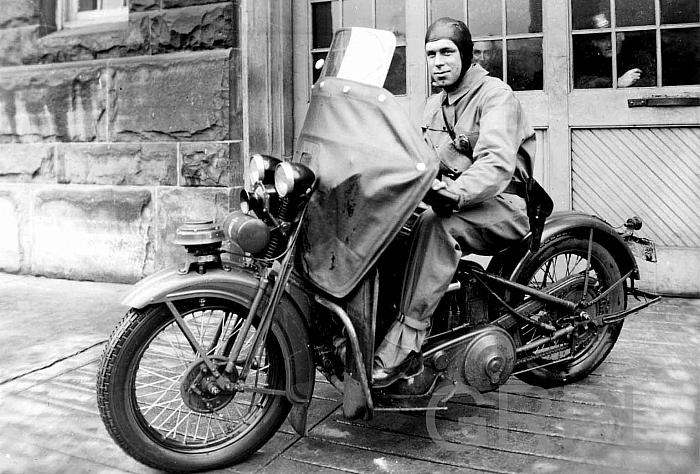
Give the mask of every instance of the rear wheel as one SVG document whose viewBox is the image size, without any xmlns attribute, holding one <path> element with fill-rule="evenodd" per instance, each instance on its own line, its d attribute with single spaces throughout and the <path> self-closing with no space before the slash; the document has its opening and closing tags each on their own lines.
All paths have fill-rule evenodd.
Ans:
<svg viewBox="0 0 700 474">
<path fill-rule="evenodd" d="M 275 433 L 288 413 L 290 405 L 285 397 L 251 392 L 221 393 L 215 395 L 201 388 L 214 380 L 201 358 L 196 354 L 165 305 L 156 305 L 145 309 L 129 311 L 112 335 L 103 355 L 97 379 L 98 404 L 103 421 L 112 438 L 130 455 L 144 464 L 167 471 L 192 471 L 219 468 L 241 461 L 253 453 Z M 176 307 L 200 344 L 222 371 L 234 340 L 248 314 L 248 309 L 225 300 L 197 299 L 176 302 Z M 270 330 L 264 349 L 254 361 L 244 383 L 260 387 L 283 390 L 285 386 L 284 362 L 278 342 Z M 236 364 L 236 373 L 241 369 L 243 360 L 250 352 L 257 325 L 254 321 Z"/>
<path fill-rule="evenodd" d="M 529 384 L 549 387 L 562 385 L 583 379 L 597 368 L 607 356 L 619 336 L 623 322 L 598 327 L 591 323 L 579 327 L 565 339 L 543 344 L 525 357 L 524 362 L 517 370 L 538 368 L 517 376 Z M 541 249 L 524 264 L 516 277 L 517 282 L 539 289 L 546 289 L 556 283 L 567 282 L 557 295 L 573 302 L 580 301 L 584 293 L 584 279 L 588 262 L 588 239 L 567 235 L 560 235 L 542 245 Z M 588 276 L 587 299 L 591 300 L 602 293 L 621 278 L 620 270 L 615 260 L 608 250 L 598 243 L 593 241 Z M 586 310 L 591 316 L 614 313 L 623 310 L 625 306 L 624 287 L 620 285 L 600 301 Z M 526 344 L 548 335 L 541 328 L 528 324 L 520 324 L 514 338 L 518 346 Z M 569 323 L 570 315 L 547 309 L 531 316 L 560 328 Z"/>
</svg>

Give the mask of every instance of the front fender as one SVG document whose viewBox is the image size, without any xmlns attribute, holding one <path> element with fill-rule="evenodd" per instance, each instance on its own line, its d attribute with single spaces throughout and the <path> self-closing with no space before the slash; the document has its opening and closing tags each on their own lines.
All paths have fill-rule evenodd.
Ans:
<svg viewBox="0 0 700 474">
<path fill-rule="evenodd" d="M 255 295 L 259 280 L 253 273 L 240 269 L 225 271 L 221 269 L 208 269 L 204 275 L 193 272 L 181 275 L 176 268 L 168 268 L 158 272 L 140 281 L 132 289 L 122 300 L 122 304 L 139 309 L 149 305 L 170 301 L 194 298 L 209 297 L 225 299 L 249 308 Z M 271 329 L 280 345 L 285 362 L 287 398 L 296 405 L 289 416 L 294 415 L 305 422 L 305 413 L 313 393 L 315 380 L 315 372 L 311 349 L 308 323 L 303 313 L 306 303 L 302 301 L 294 301 L 303 297 L 303 293 L 295 291 L 295 298 L 285 293 L 278 304 Z M 292 420 L 295 429 L 301 421 Z M 303 412 L 304 416 L 299 416 L 299 411 Z"/>
<path fill-rule="evenodd" d="M 180 274 L 176 268 L 167 268 L 151 275 L 138 282 L 124 297 L 121 303 L 127 306 L 139 309 L 152 304 L 162 303 L 167 300 L 182 299 L 182 295 L 189 297 L 197 295 L 213 297 L 220 297 L 234 301 L 240 304 L 247 305 L 251 303 L 258 285 L 258 280 L 254 274 L 241 270 L 225 271 L 221 269 L 208 269 L 205 274 L 190 272 L 186 274 Z"/>
<path fill-rule="evenodd" d="M 554 213 L 548 218 L 545 224 L 541 240 L 543 245 L 549 240 L 563 233 L 574 235 L 580 237 L 588 238 L 590 229 L 594 230 L 594 240 L 604 246 L 614 257 L 623 275 L 632 270 L 631 278 L 639 280 L 639 270 L 633 254 L 621 236 L 604 220 L 592 215 L 574 211 L 564 211 Z M 491 260 L 488 270 L 508 278 L 516 274 L 527 256 L 529 251 L 529 234 L 517 245 L 509 248 L 497 255 Z"/>
</svg>

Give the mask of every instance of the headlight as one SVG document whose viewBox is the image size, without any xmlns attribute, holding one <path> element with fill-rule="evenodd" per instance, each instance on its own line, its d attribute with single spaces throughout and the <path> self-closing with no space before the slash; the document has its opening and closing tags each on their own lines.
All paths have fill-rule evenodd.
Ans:
<svg viewBox="0 0 700 474">
<path fill-rule="evenodd" d="M 248 214 L 252 211 L 259 217 L 263 216 L 266 209 L 269 211 L 270 201 L 270 197 L 275 195 L 276 193 L 273 185 L 265 185 L 259 182 L 257 182 L 253 187 L 253 191 L 249 191 L 244 188 L 240 193 L 240 208 L 243 213 Z"/>
<path fill-rule="evenodd" d="M 256 154 L 251 157 L 249 164 L 248 175 L 251 187 L 260 181 L 267 184 L 271 184 L 273 179 L 275 167 L 282 161 L 269 155 Z"/>
<path fill-rule="evenodd" d="M 299 163 L 282 162 L 276 167 L 274 177 L 275 187 L 280 197 L 296 194 L 299 195 L 306 193 L 312 187 L 315 180 L 315 174 L 307 167 Z"/>
</svg>

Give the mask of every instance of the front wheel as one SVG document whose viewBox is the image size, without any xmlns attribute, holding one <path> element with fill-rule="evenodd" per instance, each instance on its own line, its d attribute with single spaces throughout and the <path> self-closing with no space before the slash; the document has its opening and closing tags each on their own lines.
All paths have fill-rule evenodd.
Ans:
<svg viewBox="0 0 700 474">
<path fill-rule="evenodd" d="M 245 392 L 214 394 L 189 387 L 203 386 L 202 377 L 206 377 L 206 367 L 190 345 L 167 307 L 163 304 L 129 311 L 112 334 L 103 354 L 97 378 L 97 400 L 101 416 L 109 433 L 119 446 L 141 463 L 170 472 L 188 472 L 219 468 L 241 461 L 257 450 L 277 431 L 290 409 L 290 404 L 284 396 Z M 225 300 L 199 298 L 174 303 L 200 344 L 222 370 L 233 343 L 248 313 L 248 309 Z M 285 389 L 284 363 L 278 342 L 270 330 L 265 346 L 253 363 L 244 383 L 270 389 Z M 257 325 L 253 322 L 236 365 L 236 373 L 250 352 Z"/>
<path fill-rule="evenodd" d="M 598 327 L 591 323 L 577 328 L 568 338 L 541 345 L 527 357 L 519 369 L 531 369 L 517 376 L 522 380 L 531 384 L 546 387 L 560 386 L 583 379 L 598 367 L 610 352 L 620 333 L 623 321 Z M 573 302 L 580 301 L 584 293 L 584 279 L 588 265 L 588 239 L 565 234 L 558 236 L 543 244 L 540 250 L 526 262 L 515 277 L 517 282 L 539 289 L 545 290 L 553 284 L 569 281 L 557 295 Z M 608 250 L 597 242 L 593 242 L 591 249 L 590 267 L 588 274 L 587 300 L 592 300 L 618 281 L 621 275 L 617 263 Z M 623 310 L 625 306 L 624 286 L 619 285 L 597 304 L 586 309 L 591 316 L 614 313 Z M 514 339 L 518 345 L 524 345 L 548 335 L 538 327 L 528 324 L 522 324 L 517 328 Z M 538 313 L 535 317 L 557 327 L 564 327 L 570 318 L 569 314 L 559 314 L 555 309 Z"/>
</svg>

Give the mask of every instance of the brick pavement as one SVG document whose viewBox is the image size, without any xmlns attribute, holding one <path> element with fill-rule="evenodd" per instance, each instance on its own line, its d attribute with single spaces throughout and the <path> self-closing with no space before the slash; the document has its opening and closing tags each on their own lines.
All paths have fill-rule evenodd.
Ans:
<svg viewBox="0 0 700 474">
<path fill-rule="evenodd" d="M 700 392 L 698 350 L 700 346 L 700 300 L 667 299 L 628 320 L 617 344 L 606 362 L 589 379 L 563 388 L 546 390 L 530 387 L 514 379 L 497 393 L 485 394 L 482 406 L 469 405 L 464 397 L 451 400 L 447 411 L 437 413 L 432 421 L 423 414 L 382 413 L 369 422 L 348 422 L 341 417 L 339 393 L 319 378 L 311 411 L 309 437 L 299 438 L 286 422 L 274 438 L 248 461 L 222 472 L 573 472 L 698 472 Z M 103 342 L 124 310 L 115 303 L 126 286 L 0 275 L 0 473 L 116 472 L 155 472 L 130 459 L 111 441 L 98 417 L 94 390 L 95 373 Z"/>
</svg>

